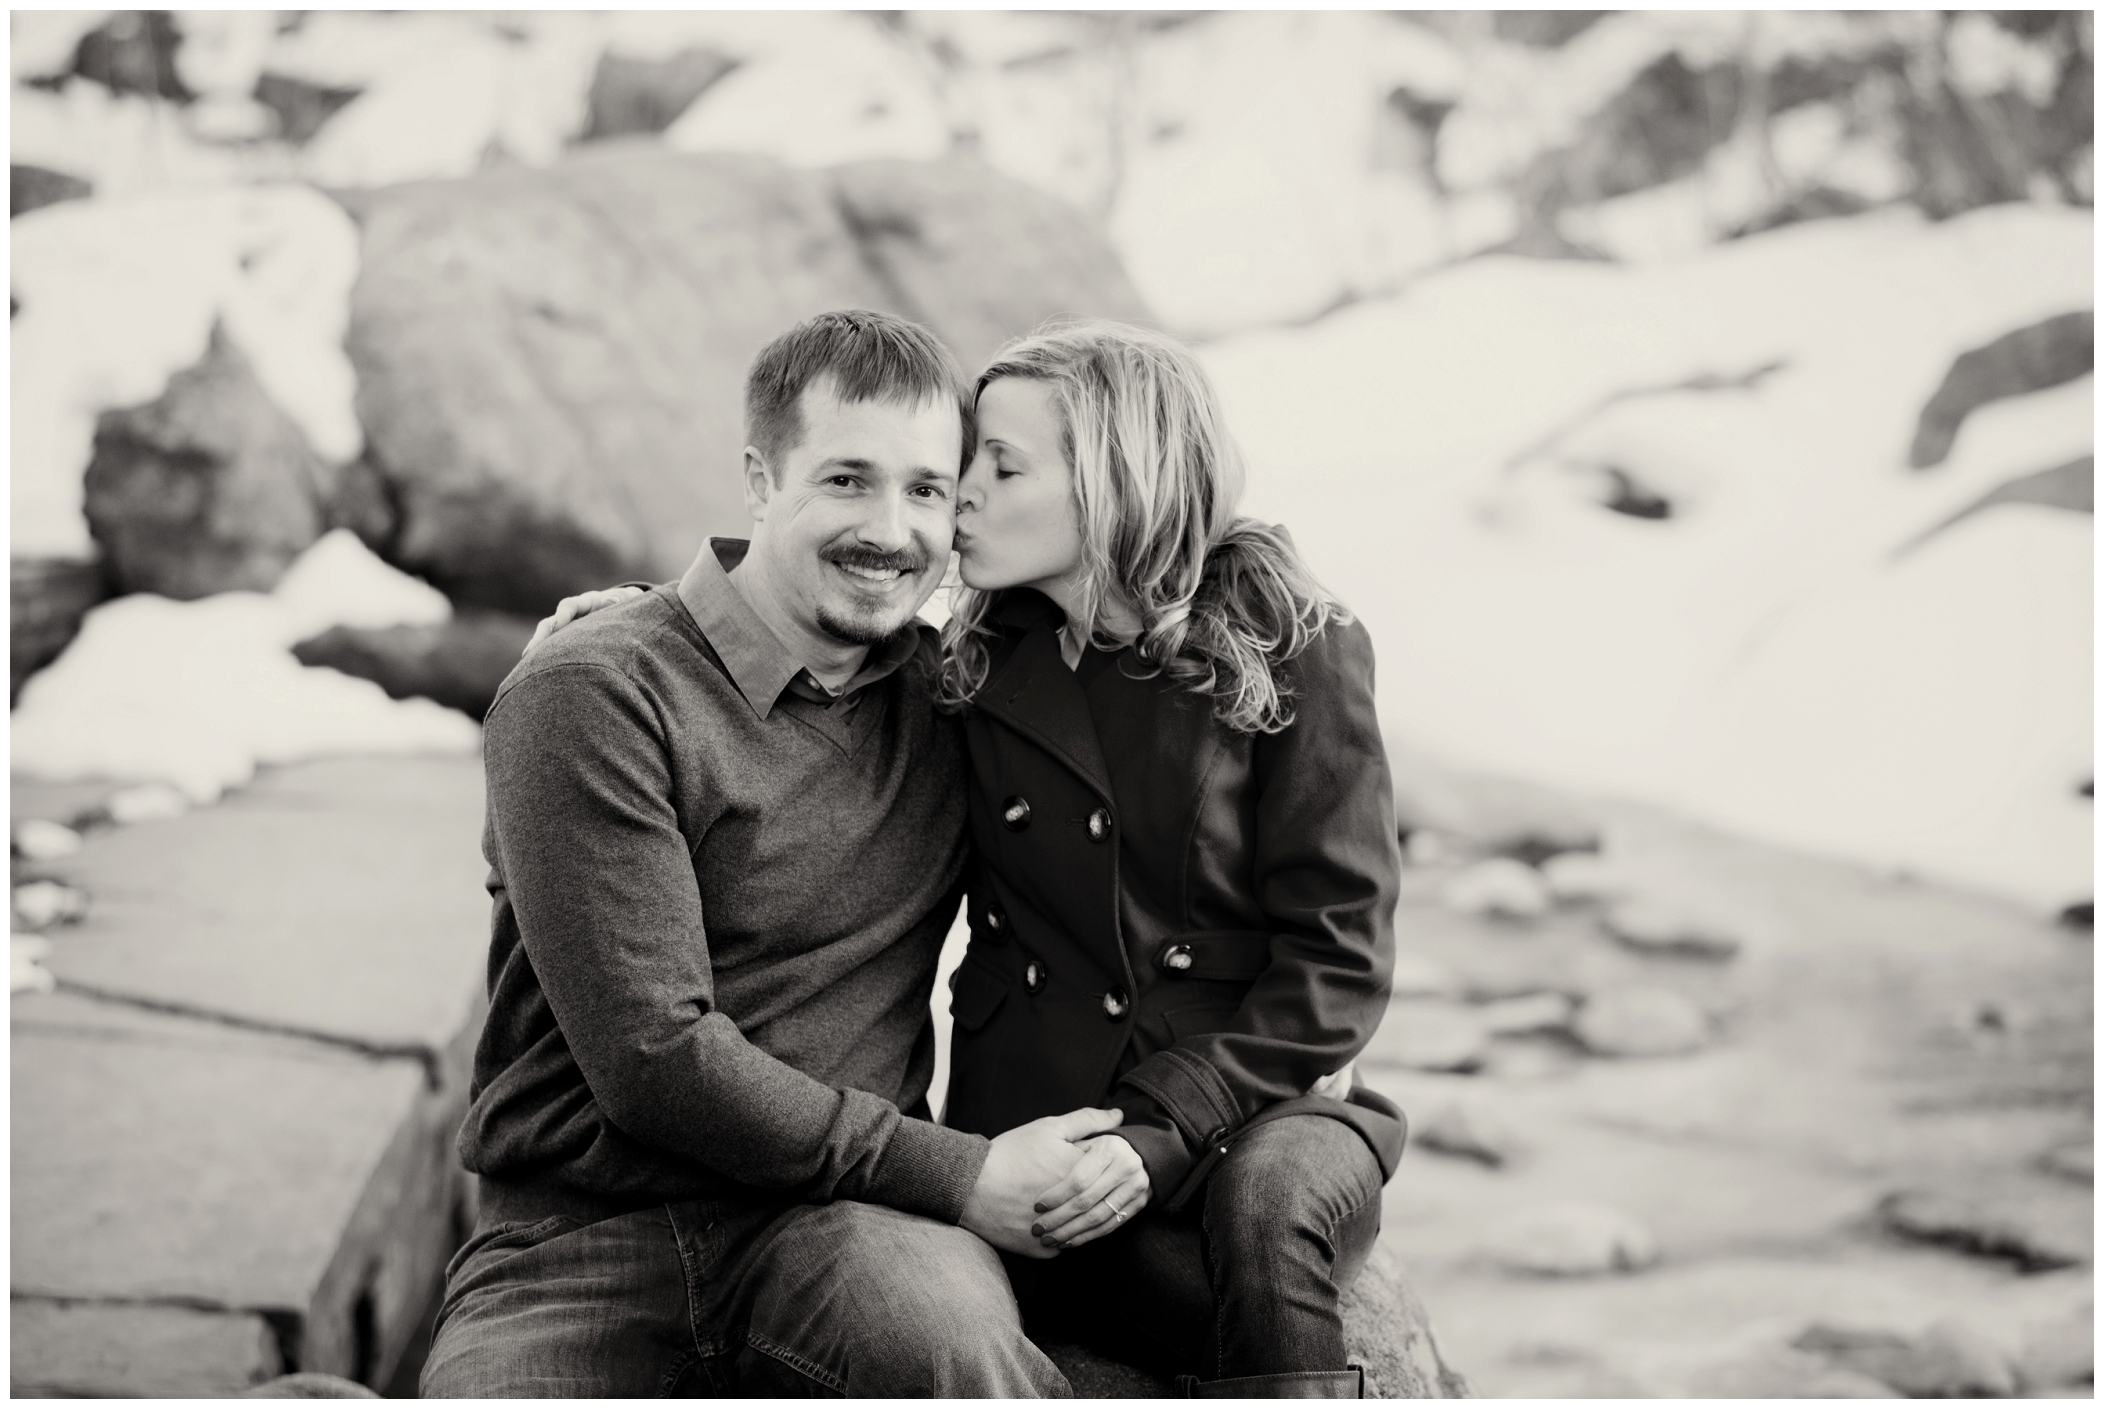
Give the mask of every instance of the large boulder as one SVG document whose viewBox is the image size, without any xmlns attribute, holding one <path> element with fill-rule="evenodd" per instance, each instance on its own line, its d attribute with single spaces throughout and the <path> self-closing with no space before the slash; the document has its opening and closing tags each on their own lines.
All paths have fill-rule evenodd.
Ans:
<svg viewBox="0 0 2104 1409">
<path fill-rule="evenodd" d="M 532 619 L 486 609 L 464 608 L 444 623 L 379 627 L 338 626 L 294 646 L 293 655 L 304 665 L 326 667 L 379 684 L 392 699 L 425 698 L 480 719 L 487 713 L 503 680 L 516 667 L 537 623 Z"/>
<path fill-rule="evenodd" d="M 1343 1298 L 1342 1311 L 1348 1360 L 1365 1368 L 1365 1397 L 1398 1398 L 1471 1398 L 1467 1378 L 1444 1362 L 1427 1311 L 1411 1288 L 1399 1260 L 1387 1248 L 1377 1245 L 1362 1272 Z M 1174 1384 L 1074 1344 L 1044 1343 L 1041 1347 L 1067 1377 L 1078 1398 L 1172 1398 Z"/>
<path fill-rule="evenodd" d="M 983 168 L 882 163 L 811 173 L 759 157 L 674 154 L 654 145 L 617 141 L 597 145 L 551 168 L 404 186 L 346 197 L 364 228 L 364 265 L 353 295 L 348 348 L 358 372 L 358 411 L 368 437 L 367 467 L 394 521 L 365 530 L 391 559 L 468 603 L 539 616 L 564 594 L 629 578 L 668 579 L 683 570 L 705 534 L 742 531 L 747 523 L 738 481 L 744 372 L 760 347 L 799 320 L 832 308 L 874 307 L 925 320 L 968 360 L 1055 314 L 1144 315 L 1115 258 L 1076 213 Z"/>
<path fill-rule="evenodd" d="M 85 510 L 91 532 L 104 551 L 109 578 L 118 591 L 146 591 L 186 601 L 229 590 L 267 591 L 325 528 L 324 498 L 332 475 L 298 428 L 260 385 L 246 356 L 215 326 L 203 361 L 173 377 L 161 397 L 142 406 L 106 413 L 100 418 L 84 483 Z"/>
</svg>

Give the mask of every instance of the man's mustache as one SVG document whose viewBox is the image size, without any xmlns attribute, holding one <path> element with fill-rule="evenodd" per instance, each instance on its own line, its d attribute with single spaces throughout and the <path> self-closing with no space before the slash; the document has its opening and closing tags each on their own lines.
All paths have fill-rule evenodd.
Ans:
<svg viewBox="0 0 2104 1409">
<path fill-rule="evenodd" d="M 860 546 L 842 546 L 825 550 L 821 555 L 825 560 L 840 566 L 857 568 L 868 571 L 896 571 L 906 575 L 917 575 L 927 567 L 929 559 L 926 554 L 909 549 L 887 552 Z"/>
</svg>

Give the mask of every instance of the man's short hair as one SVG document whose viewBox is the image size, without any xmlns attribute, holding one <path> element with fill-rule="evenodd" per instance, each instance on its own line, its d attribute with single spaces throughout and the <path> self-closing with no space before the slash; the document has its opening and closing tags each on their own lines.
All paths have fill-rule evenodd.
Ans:
<svg viewBox="0 0 2104 1409">
<path fill-rule="evenodd" d="M 973 407 L 955 358 L 929 330 L 890 314 L 865 310 L 825 312 L 802 323 L 770 342 L 757 356 L 748 375 L 745 408 L 746 442 L 764 457 L 776 482 L 780 482 L 782 456 L 799 442 L 804 432 L 799 401 L 807 385 L 830 373 L 836 395 L 844 403 L 878 401 L 911 406 L 947 398 L 957 405 L 963 437 L 960 471 L 974 451 L 975 431 Z"/>
</svg>

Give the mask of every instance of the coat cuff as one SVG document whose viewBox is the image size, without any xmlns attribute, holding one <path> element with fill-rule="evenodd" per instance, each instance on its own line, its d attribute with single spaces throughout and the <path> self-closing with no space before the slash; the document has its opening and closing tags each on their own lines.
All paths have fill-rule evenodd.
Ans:
<svg viewBox="0 0 2104 1409">
<path fill-rule="evenodd" d="M 1184 1049 L 1172 1046 L 1146 1059 L 1120 1079 L 1120 1086 L 1129 1087 L 1152 1098 L 1174 1123 L 1187 1146 L 1194 1150 L 1203 1148 L 1240 1125 L 1245 1117 L 1231 1089 L 1213 1066 Z"/>
<path fill-rule="evenodd" d="M 1174 1122 L 1153 1098 L 1132 1088 L 1120 1088 L 1108 1104 L 1126 1115 L 1121 1125 L 1109 1133 L 1125 1139 L 1140 1157 L 1149 1178 L 1149 1202 L 1158 1206 L 1177 1191 L 1194 1162 L 1194 1154 Z"/>
<path fill-rule="evenodd" d="M 893 1132 L 861 1201 L 876 1203 L 950 1224 L 958 1223 L 990 1152 L 990 1142 L 986 1137 L 944 1127 L 924 1120 L 903 1117 Z"/>
</svg>

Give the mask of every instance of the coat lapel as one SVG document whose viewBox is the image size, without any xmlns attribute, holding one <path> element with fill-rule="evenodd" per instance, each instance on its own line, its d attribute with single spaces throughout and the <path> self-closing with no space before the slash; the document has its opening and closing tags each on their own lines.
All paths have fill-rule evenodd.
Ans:
<svg viewBox="0 0 2104 1409">
<path fill-rule="evenodd" d="M 1080 777 L 1115 811 L 1108 771 L 1087 698 L 1078 680 L 1060 656 L 1056 633 L 1058 610 L 1039 597 L 1043 611 L 1022 610 L 1010 613 L 1006 619 L 1025 626 L 1020 639 L 975 698 L 974 704 L 1038 742 Z"/>
</svg>

